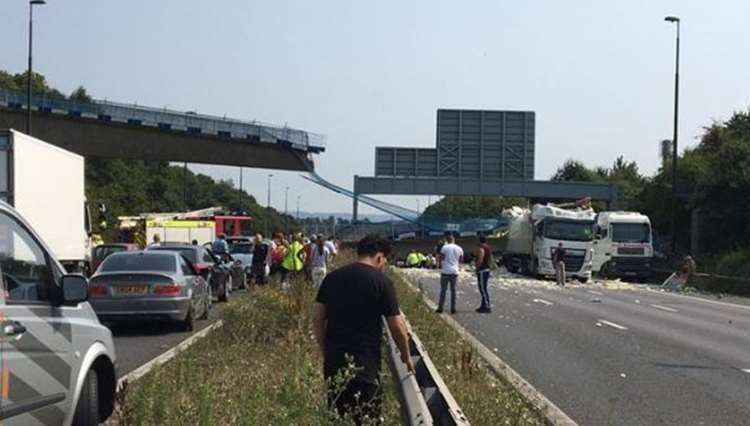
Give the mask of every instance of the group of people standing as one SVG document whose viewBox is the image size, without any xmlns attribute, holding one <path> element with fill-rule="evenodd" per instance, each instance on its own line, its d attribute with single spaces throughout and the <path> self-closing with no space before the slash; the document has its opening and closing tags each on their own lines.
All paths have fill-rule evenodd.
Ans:
<svg viewBox="0 0 750 426">
<path fill-rule="evenodd" d="M 288 286 L 290 278 L 301 275 L 313 283 L 314 287 L 319 287 L 327 273 L 328 267 L 337 255 L 339 250 L 338 245 L 333 237 L 328 237 L 313 235 L 307 238 L 301 233 L 286 235 L 278 232 L 270 243 L 263 244 L 261 235 L 256 236 L 255 250 L 253 258 L 253 271 L 265 269 L 265 264 L 269 266 L 269 276 L 280 275 L 281 285 Z"/>
<path fill-rule="evenodd" d="M 440 281 L 441 288 L 437 312 L 442 314 L 448 289 L 450 289 L 451 301 L 450 310 L 451 314 L 456 314 L 456 288 L 459 272 L 459 265 L 464 262 L 464 250 L 456 243 L 454 235 L 450 234 L 436 246 L 438 266 L 441 272 Z M 479 313 L 491 313 L 491 303 L 488 288 L 490 273 L 494 263 L 491 247 L 487 243 L 485 235 L 480 235 L 478 248 L 475 253 L 474 260 L 478 287 L 481 297 L 481 304 L 475 311 Z"/>
</svg>

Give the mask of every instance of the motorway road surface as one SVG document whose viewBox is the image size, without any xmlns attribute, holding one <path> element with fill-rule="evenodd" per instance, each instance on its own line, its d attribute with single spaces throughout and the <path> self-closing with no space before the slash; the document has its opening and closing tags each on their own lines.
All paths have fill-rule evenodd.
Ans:
<svg viewBox="0 0 750 426">
<path fill-rule="evenodd" d="M 196 330 L 192 332 L 180 331 L 176 324 L 162 323 L 155 321 L 141 321 L 130 323 L 108 324 L 113 334 L 118 367 L 118 376 L 122 377 L 132 371 L 175 346 L 194 333 L 210 325 L 218 319 L 222 303 L 214 302 L 208 320 L 198 320 Z M 232 297 L 236 297 L 247 292 L 237 290 Z"/>
<path fill-rule="evenodd" d="M 658 291 L 653 288 L 614 282 L 569 285 L 564 288 L 555 287 L 554 282 L 528 279 L 504 273 L 494 273 L 490 292 L 494 305 L 492 314 L 474 313 L 480 299 L 474 276 L 467 272 L 461 272 L 456 320 L 577 422 L 587 425 L 750 425 L 750 302 L 742 298 L 691 297 Z M 438 271 L 403 270 L 411 282 L 422 287 L 428 296 L 437 303 L 439 292 Z"/>
</svg>

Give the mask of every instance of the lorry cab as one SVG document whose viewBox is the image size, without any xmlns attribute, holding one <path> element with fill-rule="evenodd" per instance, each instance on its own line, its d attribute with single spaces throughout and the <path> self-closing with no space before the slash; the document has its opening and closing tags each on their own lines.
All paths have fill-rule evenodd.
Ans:
<svg viewBox="0 0 750 426">
<path fill-rule="evenodd" d="M 68 275 L 51 251 L 23 218 L 5 202 L 0 202 L 0 330 L 0 420 L 3 425 L 69 424 L 80 425 L 95 425 L 105 420 L 112 413 L 116 382 L 114 346 L 110 331 L 99 322 L 87 300 L 88 282 L 82 275 Z"/>
<path fill-rule="evenodd" d="M 566 252 L 564 261 L 566 273 L 571 276 L 583 282 L 587 281 L 591 276 L 592 246 L 595 215 L 592 210 L 583 210 L 571 211 L 549 206 L 536 206 L 532 213 L 532 220 L 534 228 L 533 246 L 536 262 L 532 267 L 532 272 L 536 275 L 553 275 L 555 270 L 551 257 L 561 242 Z"/>
<path fill-rule="evenodd" d="M 601 276 L 611 278 L 620 278 L 631 277 L 640 280 L 647 280 L 651 274 L 651 265 L 653 254 L 652 231 L 649 217 L 636 212 L 602 212 L 597 215 L 595 230 L 593 268 L 594 272 Z"/>
</svg>

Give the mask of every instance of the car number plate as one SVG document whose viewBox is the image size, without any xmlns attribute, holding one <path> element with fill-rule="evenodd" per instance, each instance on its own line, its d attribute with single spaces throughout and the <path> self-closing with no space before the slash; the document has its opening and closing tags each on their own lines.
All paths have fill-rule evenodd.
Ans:
<svg viewBox="0 0 750 426">
<path fill-rule="evenodd" d="M 148 287 L 146 286 L 141 285 L 139 286 L 128 286 L 118 287 L 117 289 L 117 293 L 119 294 L 136 295 L 145 294 L 147 291 Z"/>
</svg>

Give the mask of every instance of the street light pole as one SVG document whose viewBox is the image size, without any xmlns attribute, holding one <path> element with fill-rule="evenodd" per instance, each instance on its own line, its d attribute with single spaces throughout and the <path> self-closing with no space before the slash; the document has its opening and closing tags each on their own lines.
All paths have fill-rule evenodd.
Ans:
<svg viewBox="0 0 750 426">
<path fill-rule="evenodd" d="M 298 222 L 300 219 L 300 203 L 301 195 L 298 195 L 297 198 L 297 207 L 296 218 Z"/>
<path fill-rule="evenodd" d="M 270 210 L 271 204 L 271 179 L 273 176 L 273 174 L 268 174 L 267 184 L 268 182 L 267 189 L 267 208 L 269 208 Z"/>
<path fill-rule="evenodd" d="M 679 68 L 680 46 L 680 18 L 672 16 L 666 16 L 665 21 L 676 24 L 676 42 L 675 65 L 674 94 L 673 138 L 672 143 L 672 187 L 673 199 L 671 223 L 672 238 L 671 241 L 671 251 L 674 255 L 676 251 L 676 236 L 677 232 L 676 225 L 676 219 L 678 202 L 677 179 L 678 134 L 679 88 Z"/>
<path fill-rule="evenodd" d="M 243 189 L 243 167 L 240 167 L 239 184 L 239 195 L 238 210 L 242 210 Z"/>
<path fill-rule="evenodd" d="M 33 45 L 32 41 L 33 37 L 33 6 L 46 4 L 45 0 L 31 0 L 29 3 L 29 35 L 28 58 L 27 83 L 27 111 L 26 134 L 31 135 L 32 95 L 32 75 L 33 71 L 32 62 L 32 49 Z"/>
<path fill-rule="evenodd" d="M 288 213 L 288 192 L 289 188 L 288 185 L 285 189 L 285 202 L 284 207 L 285 205 L 284 214 L 287 215 Z"/>
</svg>

